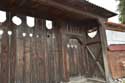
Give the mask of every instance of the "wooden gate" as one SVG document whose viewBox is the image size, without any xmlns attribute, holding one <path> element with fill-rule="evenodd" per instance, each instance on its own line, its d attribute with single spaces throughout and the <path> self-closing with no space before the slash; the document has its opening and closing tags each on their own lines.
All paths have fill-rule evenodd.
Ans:
<svg viewBox="0 0 125 83">
<path fill-rule="evenodd" d="M 104 70 L 102 52 L 100 37 L 99 29 L 97 28 L 95 29 L 99 32 L 98 33 L 94 38 L 91 38 L 87 35 L 88 31 L 88 27 L 83 24 L 79 24 L 70 22 L 61 21 L 53 20 L 52 26 L 51 30 L 47 29 L 46 23 L 46 19 L 35 18 L 35 26 L 31 27 L 27 25 L 27 20 L 26 16 L 13 14 L 11 13 L 7 13 L 7 20 L 3 23 L 0 24 L 0 82 L 3 83 L 52 83 L 67 82 L 71 80 L 69 78 L 82 76 L 86 78 L 97 78 L 105 80 L 104 79 Z M 14 16 L 16 16 L 22 20 L 20 25 L 18 25 L 14 24 L 12 20 Z"/>
</svg>

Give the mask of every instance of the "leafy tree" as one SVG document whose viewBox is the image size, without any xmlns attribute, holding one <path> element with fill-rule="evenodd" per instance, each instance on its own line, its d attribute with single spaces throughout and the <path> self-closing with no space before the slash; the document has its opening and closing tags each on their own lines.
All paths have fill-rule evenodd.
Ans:
<svg viewBox="0 0 125 83">
<path fill-rule="evenodd" d="M 121 22 L 121 23 L 125 24 L 125 0 L 116 0 L 119 1 L 118 10 L 120 14 L 119 19 Z"/>
</svg>

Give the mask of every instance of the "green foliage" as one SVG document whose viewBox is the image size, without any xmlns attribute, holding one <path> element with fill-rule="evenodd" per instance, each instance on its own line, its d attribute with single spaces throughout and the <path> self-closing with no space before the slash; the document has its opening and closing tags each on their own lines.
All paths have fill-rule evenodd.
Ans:
<svg viewBox="0 0 125 83">
<path fill-rule="evenodd" d="M 125 83 L 125 80 L 123 80 L 123 83 Z"/>
<path fill-rule="evenodd" d="M 125 24 L 125 0 L 116 0 L 120 2 L 118 6 L 118 10 L 120 14 L 119 19 L 121 22 L 121 23 Z"/>
</svg>

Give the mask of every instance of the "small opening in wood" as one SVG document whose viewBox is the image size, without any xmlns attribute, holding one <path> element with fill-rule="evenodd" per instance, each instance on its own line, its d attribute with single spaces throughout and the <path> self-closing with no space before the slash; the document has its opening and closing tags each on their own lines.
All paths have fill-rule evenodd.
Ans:
<svg viewBox="0 0 125 83">
<path fill-rule="evenodd" d="M 26 21 L 28 26 L 30 27 L 34 27 L 35 25 L 35 18 L 33 17 L 28 16 L 26 17 L 27 21 Z"/>
<path fill-rule="evenodd" d="M 37 38 L 39 38 L 39 35 L 36 35 Z"/>
<path fill-rule="evenodd" d="M 11 36 L 12 35 L 12 31 L 8 31 L 8 35 Z"/>
<path fill-rule="evenodd" d="M 52 34 L 52 38 L 55 39 L 56 38 L 55 34 Z"/>
<path fill-rule="evenodd" d="M 50 34 L 48 34 L 47 37 L 50 38 Z"/>
<path fill-rule="evenodd" d="M 26 37 L 26 33 L 22 33 L 22 36 L 25 37 Z"/>
<path fill-rule="evenodd" d="M 18 26 L 22 24 L 22 21 L 20 17 L 16 16 L 15 15 L 12 19 L 12 22 L 17 25 L 18 25 Z"/>
<path fill-rule="evenodd" d="M 71 45 L 71 48 L 74 48 L 74 45 Z"/>
<path fill-rule="evenodd" d="M 92 29 L 88 30 L 88 33 L 87 33 L 90 38 L 92 38 L 96 37 L 96 36 L 98 32 L 97 30 L 90 30 Z"/>
<path fill-rule="evenodd" d="M 2 11 L 0 11 L 0 22 L 2 23 L 6 21 L 6 12 Z"/>
<path fill-rule="evenodd" d="M 29 37 L 33 37 L 33 34 L 31 33 L 30 32 Z"/>
<path fill-rule="evenodd" d="M 53 22 L 50 20 L 46 20 L 46 28 L 50 30 L 53 28 Z"/>
<path fill-rule="evenodd" d="M 4 31 L 2 30 L 0 30 L 0 36 L 3 35 Z"/>
<path fill-rule="evenodd" d="M 70 44 L 67 44 L 67 48 L 70 48 Z"/>
</svg>

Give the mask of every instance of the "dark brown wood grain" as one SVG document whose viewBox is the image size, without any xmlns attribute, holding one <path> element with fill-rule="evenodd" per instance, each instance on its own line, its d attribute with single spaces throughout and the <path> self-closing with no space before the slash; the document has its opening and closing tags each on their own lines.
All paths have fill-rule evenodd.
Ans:
<svg viewBox="0 0 125 83">
<path fill-rule="evenodd" d="M 1 49 L 1 67 L 0 80 L 2 83 L 6 83 L 10 80 L 8 80 L 9 68 L 9 37 L 7 33 L 8 32 L 5 32 L 2 37 L 2 39 L 1 44 L 2 42 Z M 7 26 L 4 26 L 4 30 L 7 31 Z"/>
<path fill-rule="evenodd" d="M 17 14 L 21 19 L 22 20 L 22 24 L 18 26 L 13 23 L 12 24 L 11 18 L 14 16 L 10 14 L 8 17 L 7 22 L 6 22 L 1 25 L 0 24 L 0 29 L 4 30 L 4 34 L 1 36 L 0 45 L 0 83 L 9 83 L 7 82 L 14 83 L 51 83 L 68 82 L 73 78 L 79 77 L 92 78 L 96 78 L 105 80 L 105 75 L 103 74 L 105 71 L 102 72 L 100 69 L 104 70 L 104 63 L 103 61 L 101 41 L 99 28 L 95 28 L 98 32 L 96 36 L 94 38 L 90 38 L 88 35 L 88 29 L 92 29 L 83 24 L 78 24 L 73 22 L 61 20 L 52 20 L 53 22 L 53 27 L 51 30 L 47 29 L 46 24 L 46 19 L 36 18 L 35 19 L 35 26 L 33 27 L 29 27 L 26 22 L 26 16 L 19 15 Z M 12 31 L 12 35 L 10 37 L 7 32 L 10 30 Z M 88 52 L 87 46 L 88 46 L 90 50 Z M 27 35 L 23 36 L 24 32 Z M 93 23 L 97 23 L 94 20 Z M 95 24 L 94 26 L 91 27 L 95 27 Z"/>
</svg>

